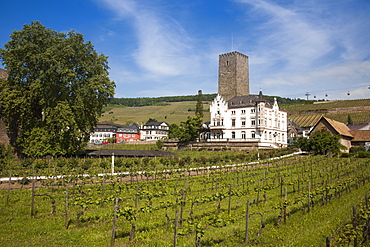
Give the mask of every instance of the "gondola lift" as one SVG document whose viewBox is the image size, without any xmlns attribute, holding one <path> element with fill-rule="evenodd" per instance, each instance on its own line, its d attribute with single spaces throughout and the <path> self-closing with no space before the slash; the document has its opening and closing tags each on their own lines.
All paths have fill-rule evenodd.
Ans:
<svg viewBox="0 0 370 247">
<path fill-rule="evenodd" d="M 350 94 L 349 90 L 347 93 L 348 97 Z"/>
</svg>

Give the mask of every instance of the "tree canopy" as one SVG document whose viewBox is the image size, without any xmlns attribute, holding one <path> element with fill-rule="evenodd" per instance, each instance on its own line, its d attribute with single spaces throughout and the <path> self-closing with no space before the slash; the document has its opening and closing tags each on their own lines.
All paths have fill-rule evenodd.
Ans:
<svg viewBox="0 0 370 247">
<path fill-rule="evenodd" d="M 305 151 L 311 151 L 316 154 L 324 154 L 322 155 L 331 154 L 339 154 L 341 150 L 345 149 L 345 145 L 344 147 L 339 141 L 341 136 L 337 135 L 332 135 L 328 130 L 322 129 L 324 130 L 317 131 L 311 134 L 309 139 L 302 137 L 298 139 L 295 143 L 295 145 Z"/>
<path fill-rule="evenodd" d="M 201 118 L 197 115 L 193 117 L 189 116 L 188 116 L 186 121 L 181 121 L 180 125 L 172 124 L 170 125 L 169 132 L 169 137 L 172 138 L 178 138 L 179 142 L 183 143 L 187 143 L 191 141 L 195 141 L 198 136 L 199 136 L 199 132 L 198 131 L 202 123 L 202 118 Z"/>
<path fill-rule="evenodd" d="M 0 95 L 1 117 L 7 125 L 11 143 L 17 152 L 30 156 L 57 155 L 71 155 L 83 149 L 100 115 L 103 106 L 108 103 L 114 94 L 115 83 L 109 79 L 107 56 L 96 52 L 91 42 L 85 42 L 82 34 L 71 31 L 66 34 L 57 32 L 44 27 L 40 22 L 36 21 L 25 25 L 22 30 L 15 30 L 10 36 L 11 40 L 4 45 L 5 49 L 0 49 L 0 57 L 9 75 L 7 80 L 0 81 Z"/>
<path fill-rule="evenodd" d="M 202 90 L 199 90 L 198 92 L 197 101 L 195 114 L 201 118 L 205 117 L 204 116 L 203 109 L 203 103 Z"/>
</svg>

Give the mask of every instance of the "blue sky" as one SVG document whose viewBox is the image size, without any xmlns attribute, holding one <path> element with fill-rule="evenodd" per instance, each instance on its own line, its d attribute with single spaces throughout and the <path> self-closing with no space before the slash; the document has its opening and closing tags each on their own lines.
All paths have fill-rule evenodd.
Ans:
<svg viewBox="0 0 370 247">
<path fill-rule="evenodd" d="M 205 93 L 216 93 L 218 77 L 218 55 L 236 50 L 249 56 L 250 76 L 250 90 L 252 94 L 257 94 L 261 88 L 264 94 L 293 98 L 304 98 L 307 91 L 310 99 L 347 99 L 370 98 L 370 0 L 364 0 L 32 0 L 1 0 L 0 33 L 0 48 L 7 42 L 12 31 L 22 29 L 23 25 L 37 20 L 50 29 L 62 32 L 74 30 L 83 34 L 86 40 L 91 41 L 97 51 L 109 56 L 110 76 L 117 84 L 115 97 L 153 97 L 177 95 L 195 95 L 200 89 Z"/>
</svg>

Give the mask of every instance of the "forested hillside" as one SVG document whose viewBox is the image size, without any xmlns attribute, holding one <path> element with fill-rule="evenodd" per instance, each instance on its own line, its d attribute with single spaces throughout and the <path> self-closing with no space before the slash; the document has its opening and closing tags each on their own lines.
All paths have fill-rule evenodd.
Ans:
<svg viewBox="0 0 370 247">
<path fill-rule="evenodd" d="M 120 105 L 132 107 L 150 106 L 157 105 L 165 105 L 166 103 L 173 102 L 196 101 L 198 96 L 199 95 L 188 95 L 186 96 L 175 96 L 153 97 L 131 98 L 111 98 L 110 104 L 116 105 Z M 279 104 L 302 104 L 306 102 L 311 103 L 314 101 L 308 101 L 300 99 L 296 99 L 284 98 L 276 96 L 263 96 L 267 99 L 273 102 L 275 97 L 276 97 Z M 202 94 L 203 101 L 211 101 L 215 98 L 217 94 Z"/>
</svg>

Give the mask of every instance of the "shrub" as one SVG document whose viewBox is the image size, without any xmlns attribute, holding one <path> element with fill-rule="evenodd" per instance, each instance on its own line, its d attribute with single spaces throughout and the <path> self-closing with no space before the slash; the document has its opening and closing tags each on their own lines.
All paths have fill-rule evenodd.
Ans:
<svg viewBox="0 0 370 247">
<path fill-rule="evenodd" d="M 362 151 L 360 151 L 357 153 L 359 158 L 370 158 L 370 152 Z"/>
<path fill-rule="evenodd" d="M 356 153 L 360 151 L 366 151 L 366 150 L 364 146 L 359 146 L 361 147 L 351 147 L 350 149 L 350 153 Z"/>
</svg>

